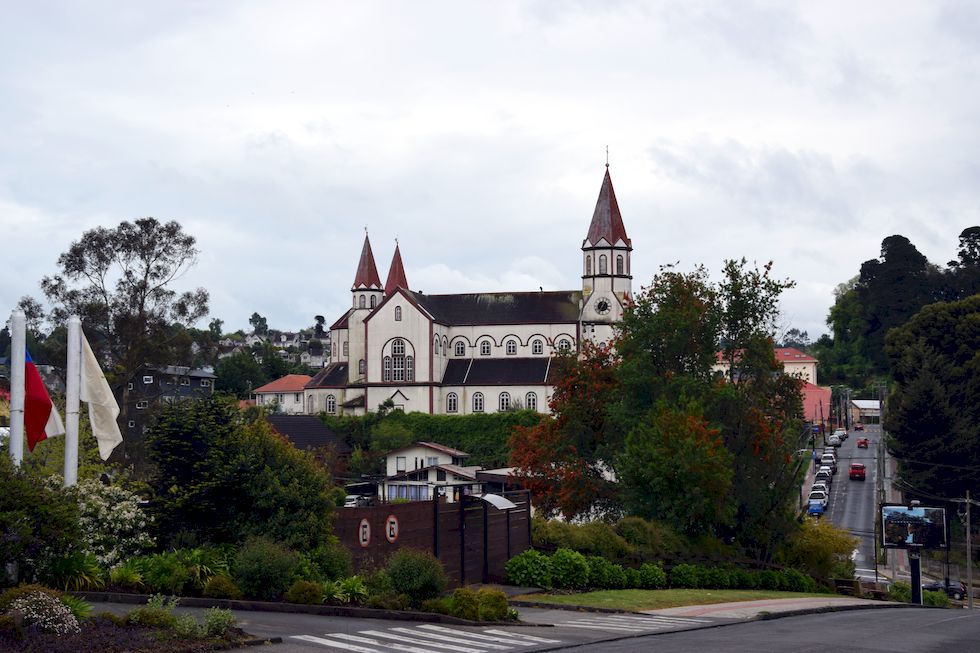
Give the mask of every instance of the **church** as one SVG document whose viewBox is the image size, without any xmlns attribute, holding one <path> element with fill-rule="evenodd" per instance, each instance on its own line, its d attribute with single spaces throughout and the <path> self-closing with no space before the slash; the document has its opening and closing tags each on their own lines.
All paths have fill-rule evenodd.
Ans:
<svg viewBox="0 0 980 653">
<path fill-rule="evenodd" d="M 581 290 L 430 295 L 411 290 L 397 243 L 386 280 L 382 286 L 368 235 L 365 239 L 351 290 L 351 306 L 330 328 L 331 362 L 304 386 L 307 414 L 362 415 L 388 400 L 403 411 L 436 414 L 467 414 L 496 412 L 522 408 L 548 412 L 552 389 L 550 373 L 553 354 L 578 349 L 583 340 L 609 341 L 631 295 L 631 241 L 627 236 L 607 165 L 592 219 L 582 245 Z"/>
</svg>

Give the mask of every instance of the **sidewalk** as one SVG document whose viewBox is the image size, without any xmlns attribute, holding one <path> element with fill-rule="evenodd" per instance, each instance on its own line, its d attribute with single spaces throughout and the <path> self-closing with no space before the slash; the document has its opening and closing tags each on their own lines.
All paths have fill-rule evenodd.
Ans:
<svg viewBox="0 0 980 653">
<path fill-rule="evenodd" d="M 784 613 L 804 613 L 841 610 L 895 608 L 904 607 L 906 604 L 890 603 L 881 601 L 838 596 L 774 599 L 676 607 L 642 612 L 644 614 L 667 616 L 705 617 L 749 620 Z"/>
</svg>

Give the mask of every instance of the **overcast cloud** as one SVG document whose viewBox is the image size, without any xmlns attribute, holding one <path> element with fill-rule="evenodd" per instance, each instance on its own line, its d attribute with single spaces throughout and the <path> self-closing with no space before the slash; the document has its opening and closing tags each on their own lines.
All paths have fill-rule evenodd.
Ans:
<svg viewBox="0 0 980 653">
<path fill-rule="evenodd" d="M 248 315 L 257 310 L 277 329 L 309 327 L 317 313 L 332 321 L 347 307 L 365 225 L 384 280 L 397 236 L 411 286 L 429 293 L 579 288 L 580 248 L 592 213 L 609 144 L 613 181 L 634 249 L 634 291 L 647 283 L 662 263 L 703 264 L 717 274 L 725 257 L 774 262 L 775 273 L 799 283 L 783 300 L 783 324 L 821 334 L 834 286 L 852 277 L 889 234 L 902 233 L 937 264 L 953 258 L 960 230 L 980 222 L 980 5 L 974 2 L 612 2 L 493 2 L 4 2 L 0 33 L 0 227 L 4 245 L 0 306 L 5 316 L 23 294 L 40 297 L 39 279 L 56 271 L 56 259 L 84 230 L 145 216 L 177 220 L 199 241 L 200 261 L 180 282 L 210 289 L 212 315 L 225 320 L 226 329 L 247 328 Z"/>
</svg>

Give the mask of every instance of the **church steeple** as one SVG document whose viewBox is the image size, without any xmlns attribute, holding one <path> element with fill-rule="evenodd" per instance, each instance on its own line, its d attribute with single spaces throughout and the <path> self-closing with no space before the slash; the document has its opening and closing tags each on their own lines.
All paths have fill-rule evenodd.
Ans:
<svg viewBox="0 0 980 653">
<path fill-rule="evenodd" d="M 382 288 L 370 243 L 367 233 L 365 233 L 365 238 L 354 282 L 351 291 L 363 290 L 379 290 Z"/>
<path fill-rule="evenodd" d="M 595 209 L 587 236 L 582 247 L 595 246 L 604 238 L 609 246 L 615 246 L 620 240 L 631 249 L 631 241 L 627 235 L 613 187 L 607 163 L 606 170 Z"/>
<path fill-rule="evenodd" d="M 404 269 L 399 246 L 396 239 L 396 246 L 384 290 L 385 297 L 389 296 L 399 287 L 408 290 L 409 287 Z"/>
</svg>

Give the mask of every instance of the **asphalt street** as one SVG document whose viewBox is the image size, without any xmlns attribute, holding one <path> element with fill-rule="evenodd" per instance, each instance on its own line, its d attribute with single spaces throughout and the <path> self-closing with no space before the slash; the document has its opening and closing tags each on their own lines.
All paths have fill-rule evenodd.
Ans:
<svg viewBox="0 0 980 653">
<path fill-rule="evenodd" d="M 848 438 L 838 450 L 838 470 L 831 487 L 828 510 L 825 516 L 836 526 L 843 528 L 859 539 L 859 543 L 853 555 L 858 578 L 875 580 L 875 562 L 874 533 L 876 514 L 875 482 L 877 472 L 874 453 L 881 434 L 880 426 L 868 424 L 863 432 L 851 430 Z M 849 465 L 853 462 L 863 463 L 867 469 L 866 481 L 850 480 L 848 476 Z M 855 442 L 862 437 L 870 439 L 869 449 L 858 448 Z"/>
</svg>

